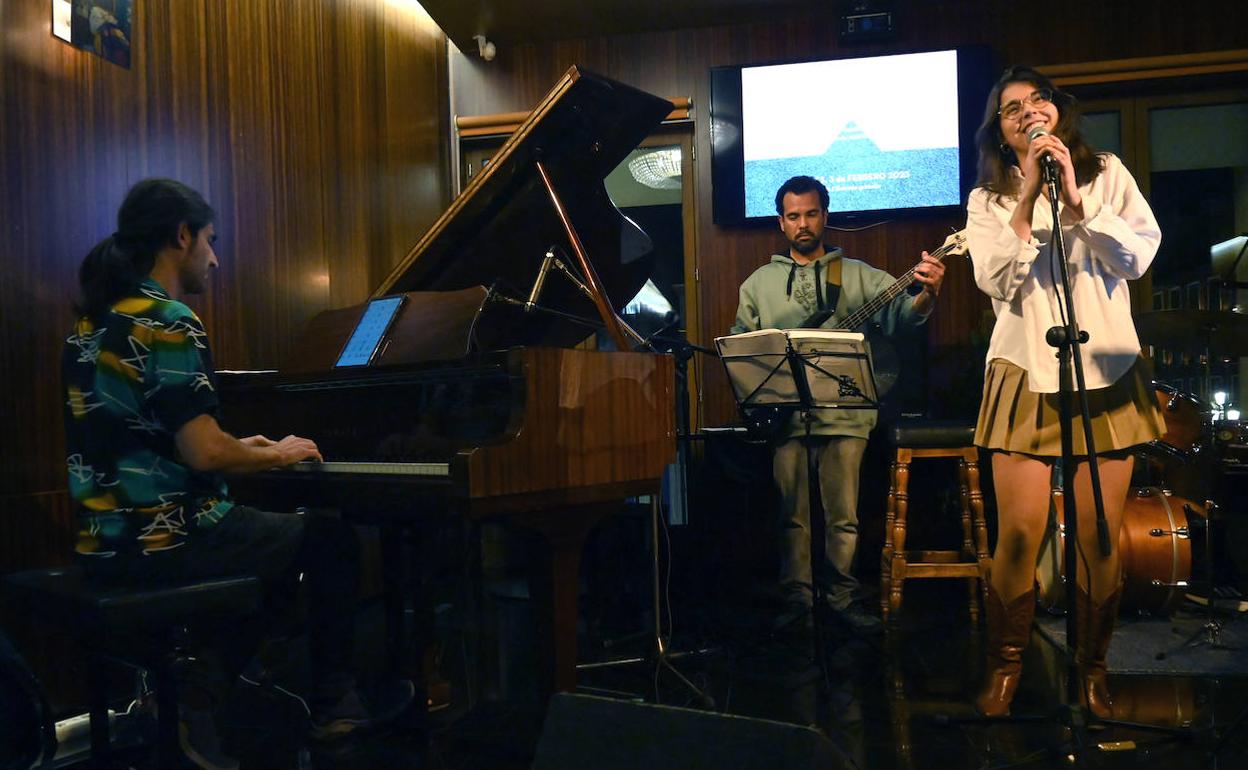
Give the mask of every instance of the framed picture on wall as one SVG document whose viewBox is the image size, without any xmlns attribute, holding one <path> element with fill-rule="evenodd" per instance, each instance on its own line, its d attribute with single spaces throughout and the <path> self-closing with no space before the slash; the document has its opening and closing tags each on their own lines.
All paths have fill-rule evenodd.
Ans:
<svg viewBox="0 0 1248 770">
<path fill-rule="evenodd" d="M 77 48 L 94 53 L 115 64 L 128 69 L 131 61 L 131 27 L 133 16 L 133 0 L 51 0 L 52 24 L 53 34 Z"/>
</svg>

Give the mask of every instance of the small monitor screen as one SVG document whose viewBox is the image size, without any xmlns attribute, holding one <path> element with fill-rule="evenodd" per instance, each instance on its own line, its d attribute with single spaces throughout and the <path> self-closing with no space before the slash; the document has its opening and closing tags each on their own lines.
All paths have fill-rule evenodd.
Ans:
<svg viewBox="0 0 1248 770">
<path fill-rule="evenodd" d="M 741 97 L 745 209 L 746 218 L 775 216 L 774 195 L 785 179 L 805 173 L 821 180 L 830 192 L 830 213 L 946 206 L 960 203 L 958 67 L 956 50 L 935 52 L 742 68 Z"/>
<path fill-rule="evenodd" d="M 335 364 L 336 367 L 365 366 L 371 362 L 405 298 L 401 296 L 391 296 L 371 300 Z"/>
<path fill-rule="evenodd" d="M 994 54 L 985 46 L 968 46 L 940 51 L 711 68 L 710 111 L 713 221 L 718 225 L 764 224 L 775 227 L 774 194 L 787 179 L 801 174 L 817 178 L 828 189 L 831 221 L 882 220 L 904 215 L 953 211 L 968 196 L 976 178 L 977 154 L 974 135 L 997 71 Z"/>
</svg>

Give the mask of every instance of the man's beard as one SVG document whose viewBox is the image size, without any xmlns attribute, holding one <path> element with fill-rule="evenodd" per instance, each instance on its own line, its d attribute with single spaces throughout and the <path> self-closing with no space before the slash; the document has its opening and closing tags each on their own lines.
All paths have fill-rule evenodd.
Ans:
<svg viewBox="0 0 1248 770">
<path fill-rule="evenodd" d="M 206 274 L 200 275 L 190 271 L 185 271 L 179 277 L 180 288 L 183 294 L 196 295 L 205 293 L 208 277 Z"/>
<path fill-rule="evenodd" d="M 818 238 L 813 236 L 805 240 L 792 240 L 791 244 L 794 250 L 803 255 L 807 255 L 812 253 L 817 250 L 821 243 Z"/>
</svg>

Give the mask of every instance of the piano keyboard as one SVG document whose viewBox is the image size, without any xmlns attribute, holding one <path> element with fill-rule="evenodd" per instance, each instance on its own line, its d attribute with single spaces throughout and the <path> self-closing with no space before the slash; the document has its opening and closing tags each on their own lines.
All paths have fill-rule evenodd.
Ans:
<svg viewBox="0 0 1248 770">
<path fill-rule="evenodd" d="M 449 463 L 439 462 L 421 462 L 413 463 L 391 462 L 344 462 L 340 461 L 322 462 L 305 461 L 291 465 L 288 469 L 298 472 L 349 475 L 381 475 L 437 477 L 449 477 Z"/>
</svg>

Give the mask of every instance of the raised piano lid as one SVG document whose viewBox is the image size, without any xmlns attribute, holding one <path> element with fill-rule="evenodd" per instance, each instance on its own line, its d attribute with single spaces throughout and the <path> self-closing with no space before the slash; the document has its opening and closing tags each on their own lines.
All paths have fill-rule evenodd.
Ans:
<svg viewBox="0 0 1248 770">
<path fill-rule="evenodd" d="M 652 243 L 647 235 L 618 211 L 607 195 L 604 179 L 673 108 L 667 100 L 572 66 L 486 165 L 375 291 L 373 297 L 411 291 L 450 291 L 485 285 L 516 299 L 525 299 L 547 250 L 557 244 L 570 257 L 564 261 L 575 267 L 574 254 L 534 164 L 539 159 L 546 168 L 597 273 L 611 306 L 618 309 L 636 294 L 652 271 Z M 487 347 L 500 348 L 521 345 L 568 346 L 589 335 L 587 327 L 538 313 L 526 314 L 502 304 L 492 304 L 475 331 Z M 594 304 L 561 277 L 552 275 L 545 283 L 540 304 L 592 320 L 599 316 Z"/>
</svg>

